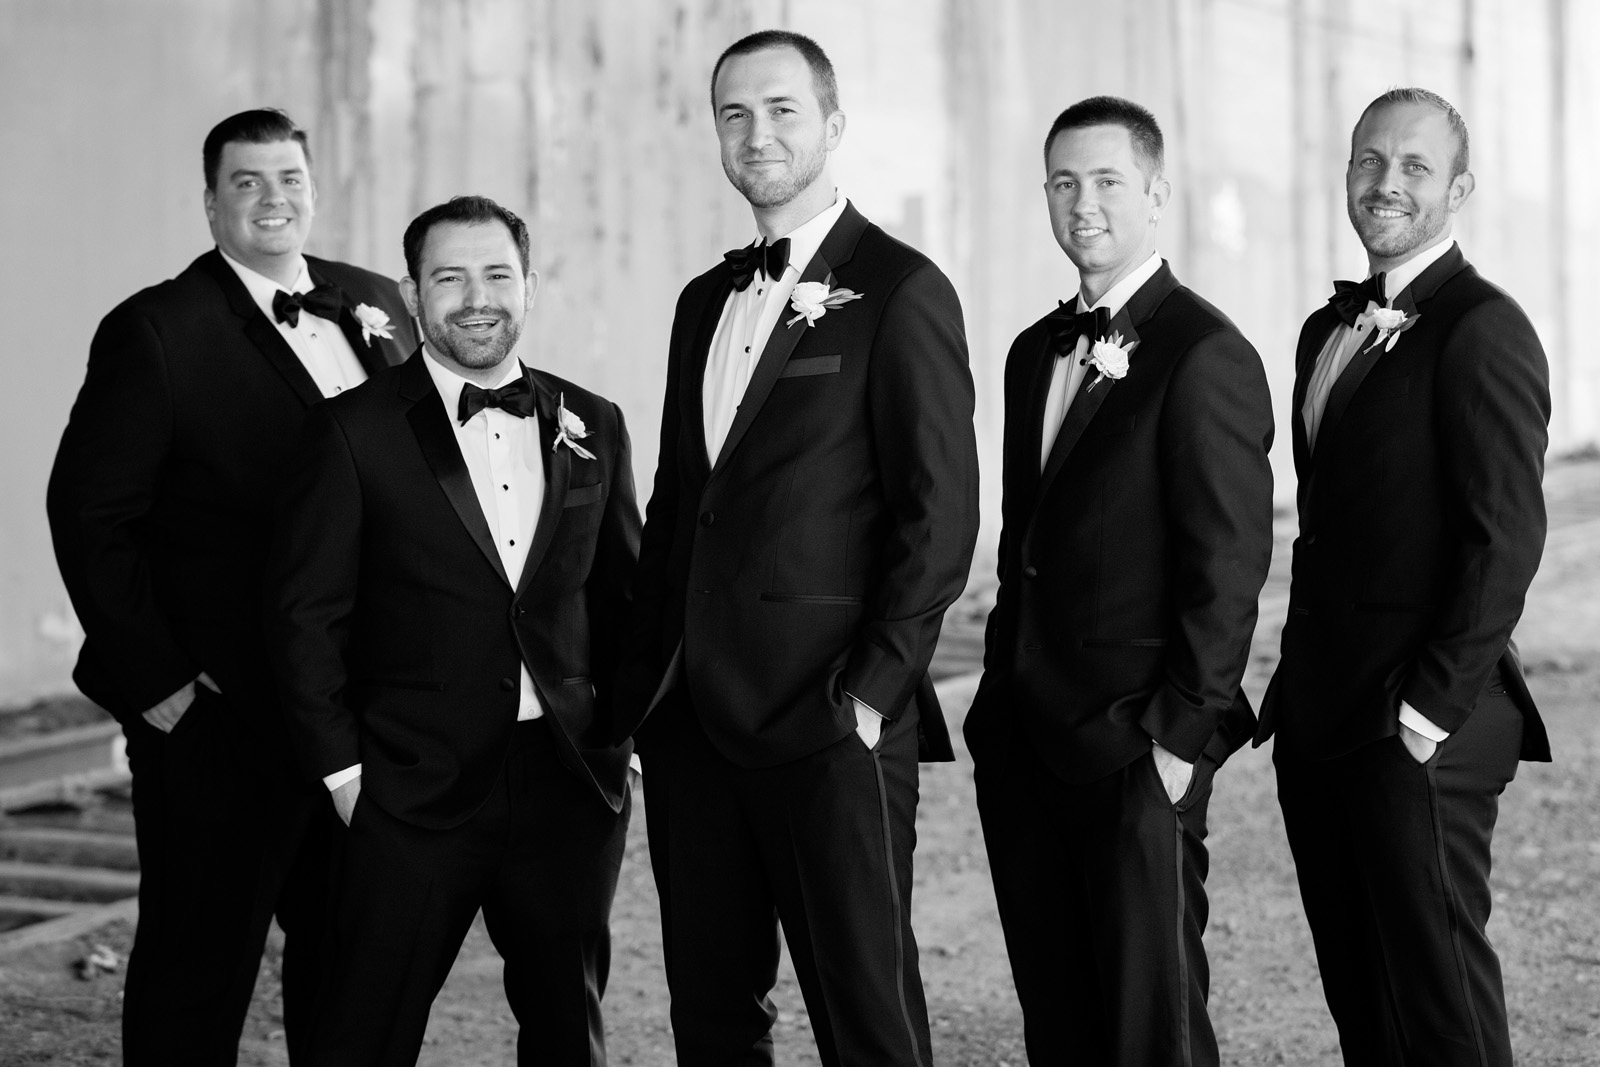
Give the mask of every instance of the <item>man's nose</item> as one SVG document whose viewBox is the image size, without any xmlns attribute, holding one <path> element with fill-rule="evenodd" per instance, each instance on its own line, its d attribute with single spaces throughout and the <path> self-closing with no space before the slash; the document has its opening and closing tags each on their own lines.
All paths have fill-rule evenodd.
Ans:
<svg viewBox="0 0 1600 1067">
<path fill-rule="evenodd" d="M 760 149 L 773 141 L 773 129 L 770 117 L 756 113 L 748 125 L 745 141 L 748 148 Z"/>
<path fill-rule="evenodd" d="M 479 308 L 486 306 L 487 300 L 487 287 L 481 277 L 469 276 L 467 280 L 464 298 L 468 307 Z"/>
</svg>

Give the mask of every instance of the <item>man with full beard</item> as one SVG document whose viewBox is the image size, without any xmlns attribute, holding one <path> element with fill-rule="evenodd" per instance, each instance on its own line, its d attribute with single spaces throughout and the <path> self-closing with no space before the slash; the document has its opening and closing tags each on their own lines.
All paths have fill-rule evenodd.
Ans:
<svg viewBox="0 0 1600 1067">
<path fill-rule="evenodd" d="M 524 222 L 486 197 L 459 197 L 420 214 L 405 233 L 404 299 L 426 341 L 409 361 L 312 413 L 288 478 L 273 559 L 273 652 L 293 738 L 346 824 L 330 994 L 314 1022 L 309 1063 L 352 1067 L 415 1063 L 430 1009 L 479 907 L 505 966 L 505 991 L 520 1025 L 518 1063 L 585 1065 L 605 1061 L 600 1004 L 609 964 L 608 920 L 628 822 L 627 748 L 609 745 L 613 637 L 625 620 L 639 531 L 625 426 L 616 406 L 558 377 L 526 367 L 512 354 L 537 283 Z"/>
<path fill-rule="evenodd" d="M 825 1064 L 930 1064 L 929 1028 L 909 915 L 919 759 L 952 759 L 948 734 L 927 673 L 944 610 L 963 590 L 977 527 L 974 398 L 958 301 L 947 279 L 927 258 L 871 225 L 834 187 L 828 163 L 845 127 L 831 63 L 813 40 L 768 30 L 731 45 L 712 72 L 712 102 L 725 173 L 751 205 L 760 239 L 688 284 L 679 300 L 670 341 L 659 463 L 648 511 L 615 738 L 636 728 L 649 791 L 648 838 L 662 909 L 673 1028 L 680 1064 L 771 1064 L 778 920 L 784 930 Z"/>
<path fill-rule="evenodd" d="M 1346 178 L 1348 214 L 1368 256 L 1371 275 L 1364 283 L 1337 282 L 1335 296 L 1305 322 L 1298 347 L 1292 413 L 1300 527 L 1281 661 L 1264 699 L 1256 744 L 1273 735 L 1280 798 L 1326 996 L 1349 1065 L 1510 1065 L 1512 1058 L 1499 962 L 1488 940 L 1490 847 L 1499 796 L 1522 760 L 1550 760 L 1549 740 L 1523 679 L 1512 635 L 1542 552 L 1545 528 L 1541 481 L 1550 405 L 1546 359 L 1529 320 L 1507 294 L 1479 276 L 1450 237 L 1452 220 L 1472 191 L 1466 125 L 1451 105 L 1426 89 L 1395 89 L 1373 100 L 1355 127 Z"/>
</svg>

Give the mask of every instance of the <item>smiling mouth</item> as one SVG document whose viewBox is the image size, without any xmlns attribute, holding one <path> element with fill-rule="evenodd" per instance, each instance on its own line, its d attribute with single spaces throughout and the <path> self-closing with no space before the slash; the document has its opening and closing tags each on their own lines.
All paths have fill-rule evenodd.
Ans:
<svg viewBox="0 0 1600 1067">
<path fill-rule="evenodd" d="M 1098 227 L 1086 227 L 1082 228 L 1076 228 L 1071 231 L 1072 237 L 1082 239 L 1091 239 L 1099 236 L 1107 232 L 1104 228 Z"/>
<path fill-rule="evenodd" d="M 254 225 L 262 228 L 271 229 L 279 229 L 287 226 L 291 220 L 281 217 L 274 217 L 254 220 Z"/>
<path fill-rule="evenodd" d="M 472 316 L 451 320 L 451 325 L 468 333 L 483 333 L 491 331 L 499 325 L 502 320 L 498 317 Z"/>
<path fill-rule="evenodd" d="M 1394 208 L 1389 208 L 1372 205 L 1367 205 L 1366 209 L 1370 215 L 1380 219 L 1389 220 L 1407 217 L 1408 213 Z"/>
</svg>

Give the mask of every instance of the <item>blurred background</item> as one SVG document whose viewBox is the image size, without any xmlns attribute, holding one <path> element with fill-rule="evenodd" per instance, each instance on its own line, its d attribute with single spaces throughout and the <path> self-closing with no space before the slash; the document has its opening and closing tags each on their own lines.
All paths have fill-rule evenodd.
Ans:
<svg viewBox="0 0 1600 1067">
<path fill-rule="evenodd" d="M 320 197 L 310 252 L 402 275 L 401 232 L 415 212 L 459 192 L 489 194 L 529 220 L 542 284 L 520 355 L 619 401 L 630 421 L 642 494 L 654 470 L 668 326 L 680 286 L 755 233 L 747 208 L 721 175 L 708 101 L 708 73 L 724 46 L 753 29 L 784 26 L 815 36 L 836 63 L 848 128 L 834 165 L 840 188 L 873 220 L 937 260 L 963 299 L 977 389 L 986 525 L 974 573 L 991 570 L 997 529 L 1002 362 L 1013 334 L 1075 290 L 1077 276 L 1050 236 L 1043 198 L 1041 141 L 1054 115 L 1080 97 L 1109 92 L 1143 102 L 1165 127 L 1173 192 L 1158 246 L 1179 277 L 1229 314 L 1263 354 L 1276 396 L 1278 499 L 1292 501 L 1286 413 L 1297 328 L 1339 277 L 1363 277 L 1365 258 L 1345 219 L 1342 179 L 1350 129 L 1366 101 L 1394 85 L 1424 85 L 1456 103 L 1470 126 L 1477 188 L 1455 231 L 1469 260 L 1527 309 L 1552 360 L 1552 457 L 1593 449 L 1600 432 L 1600 355 L 1581 327 L 1600 294 L 1600 214 L 1594 190 L 1600 144 L 1600 4 L 1584 0 L 460 0 L 0 0 L 0 306 L 8 331 L 0 362 L 0 705 L 66 690 L 80 632 L 57 576 L 42 505 L 47 474 L 100 317 L 135 290 L 174 275 L 211 244 L 202 209 L 201 139 L 216 121 L 245 107 L 283 106 L 310 131 Z"/>
</svg>

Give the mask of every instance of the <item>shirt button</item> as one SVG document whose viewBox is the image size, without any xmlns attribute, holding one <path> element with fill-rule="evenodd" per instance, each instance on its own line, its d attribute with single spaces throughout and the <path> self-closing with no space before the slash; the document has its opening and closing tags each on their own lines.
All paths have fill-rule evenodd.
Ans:
<svg viewBox="0 0 1600 1067">
<path fill-rule="evenodd" d="M 503 490 L 509 490 L 509 485 L 507 484 L 503 484 L 502 487 Z"/>
<path fill-rule="evenodd" d="M 501 435 L 497 432 L 493 435 L 496 440 L 500 439 Z"/>
<path fill-rule="evenodd" d="M 516 543 L 514 539 L 510 539 L 508 542 L 509 546 L 514 547 Z"/>
<path fill-rule="evenodd" d="M 1028 578 L 1035 578 L 1038 573 L 1036 567 L 1030 565 L 1023 568 L 1023 575 Z"/>
<path fill-rule="evenodd" d="M 744 353 L 751 353 L 751 346 L 744 346 Z"/>
<path fill-rule="evenodd" d="M 764 293 L 764 289 L 758 289 L 758 295 L 763 295 Z"/>
</svg>

